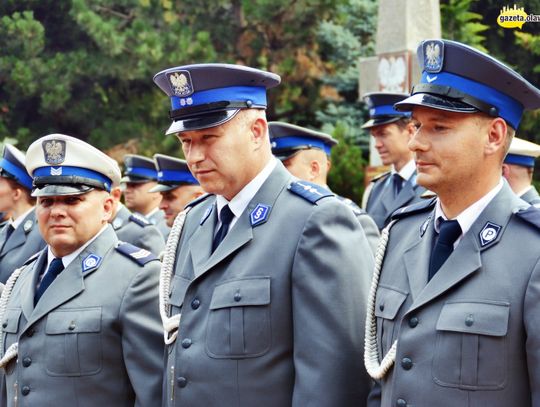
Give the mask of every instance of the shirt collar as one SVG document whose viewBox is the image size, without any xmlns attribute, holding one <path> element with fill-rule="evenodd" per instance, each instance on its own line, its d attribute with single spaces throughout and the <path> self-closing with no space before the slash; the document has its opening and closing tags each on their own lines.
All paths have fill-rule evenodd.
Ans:
<svg viewBox="0 0 540 407">
<path fill-rule="evenodd" d="M 23 221 L 24 221 L 28 214 L 30 214 L 34 208 L 35 207 L 31 207 L 31 208 L 11 222 L 11 224 L 15 230 Z"/>
<path fill-rule="evenodd" d="M 391 170 L 392 174 L 397 173 L 404 179 L 402 180 L 409 180 L 413 175 L 416 169 L 415 161 L 414 160 L 410 160 L 406 165 L 402 167 L 400 171 L 396 171 L 393 165 Z"/>
</svg>

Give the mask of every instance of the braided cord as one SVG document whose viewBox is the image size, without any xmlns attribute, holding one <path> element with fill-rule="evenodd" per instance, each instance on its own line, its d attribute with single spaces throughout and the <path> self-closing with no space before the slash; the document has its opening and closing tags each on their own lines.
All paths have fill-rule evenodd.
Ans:
<svg viewBox="0 0 540 407">
<path fill-rule="evenodd" d="M 379 355 L 377 343 L 377 323 L 375 313 L 376 294 L 378 286 L 381 271 L 384 259 L 389 238 L 389 233 L 391 228 L 396 221 L 394 220 L 383 230 L 380 238 L 375 257 L 375 266 L 372 278 L 368 300 L 366 321 L 365 330 L 365 342 L 364 361 L 366 369 L 369 374 L 373 379 L 378 380 L 382 379 L 390 369 L 395 362 L 397 345 L 397 339 L 392 345 L 390 349 L 379 364 Z"/>
<path fill-rule="evenodd" d="M 11 294 L 16 282 L 20 276 L 25 267 L 22 267 L 15 270 L 11 275 L 7 281 L 2 292 L 0 299 L 0 321 L 3 321 L 8 304 L 11 297 Z M 4 345 L 4 333 L 0 331 L 0 353 L 2 356 L 0 360 L 0 368 L 5 368 L 9 362 L 13 359 L 17 357 L 18 353 L 18 342 L 13 343 L 6 351 L 7 352 L 3 353 Z"/>
<path fill-rule="evenodd" d="M 174 272 L 174 266 L 176 253 L 181 234 L 184 224 L 186 216 L 191 207 L 188 207 L 177 216 L 170 231 L 165 250 L 160 273 L 159 286 L 159 308 L 164 330 L 164 341 L 166 345 L 172 344 L 177 338 L 181 315 L 180 313 L 169 317 L 171 306 L 169 303 L 169 298 L 171 291 L 171 283 Z"/>
</svg>

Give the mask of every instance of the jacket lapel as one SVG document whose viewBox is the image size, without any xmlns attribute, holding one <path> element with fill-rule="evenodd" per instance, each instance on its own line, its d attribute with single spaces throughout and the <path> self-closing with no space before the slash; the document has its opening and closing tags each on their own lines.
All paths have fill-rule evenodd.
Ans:
<svg viewBox="0 0 540 407">
<path fill-rule="evenodd" d="M 200 222 L 202 222 L 198 228 L 189 239 L 189 250 L 192 259 L 195 277 L 201 275 L 206 270 L 205 266 L 212 253 L 210 252 L 218 218 L 215 200 L 215 197 L 208 199 L 208 204 L 206 211 L 212 211 L 207 216 L 206 212 Z"/>
<path fill-rule="evenodd" d="M 33 264 L 26 275 L 24 282 L 21 287 L 20 295 L 21 297 L 22 310 L 27 321 L 29 320 L 34 309 L 34 299 L 38 278 L 42 269 L 45 266 L 47 258 L 47 250 L 45 247 L 41 252 L 37 260 Z"/>
<path fill-rule="evenodd" d="M 26 242 L 27 235 L 33 227 L 37 227 L 35 220 L 35 210 L 32 210 L 24 219 L 20 225 L 13 232 L 2 248 L 0 255 L 2 257 L 13 249 L 22 245 Z M 28 226 L 29 222 L 31 222 L 29 229 Z"/>
</svg>

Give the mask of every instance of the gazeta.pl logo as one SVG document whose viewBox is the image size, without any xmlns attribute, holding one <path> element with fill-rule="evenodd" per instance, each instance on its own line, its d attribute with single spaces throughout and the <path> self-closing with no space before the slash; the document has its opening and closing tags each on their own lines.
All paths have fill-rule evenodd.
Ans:
<svg viewBox="0 0 540 407">
<path fill-rule="evenodd" d="M 500 12 L 499 16 L 497 17 L 497 21 L 498 25 L 504 28 L 517 28 L 522 29 L 523 25 L 528 22 L 540 22 L 540 15 L 531 14 L 527 14 L 523 7 L 518 8 L 514 3 L 513 8 L 509 7 L 503 7 Z"/>
</svg>

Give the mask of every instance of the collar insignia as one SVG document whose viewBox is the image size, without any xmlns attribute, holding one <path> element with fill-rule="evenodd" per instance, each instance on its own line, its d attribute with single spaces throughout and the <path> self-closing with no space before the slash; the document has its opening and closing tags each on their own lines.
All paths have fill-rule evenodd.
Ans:
<svg viewBox="0 0 540 407">
<path fill-rule="evenodd" d="M 250 214 L 250 222 L 252 227 L 258 226 L 259 225 L 263 223 L 267 220 L 270 210 L 270 206 L 259 203 L 255 208 Z"/>
<path fill-rule="evenodd" d="M 93 268 L 97 267 L 100 263 L 102 259 L 103 258 L 95 254 L 90 254 L 83 260 L 82 265 L 82 271 L 85 272 Z"/>
<path fill-rule="evenodd" d="M 484 247 L 489 244 L 496 239 L 499 233 L 502 228 L 502 226 L 495 224 L 491 222 L 487 222 L 480 232 L 479 236 L 481 247 Z"/>
<path fill-rule="evenodd" d="M 23 228 L 24 232 L 27 233 L 32 229 L 33 225 L 33 221 L 32 220 L 28 220 L 24 223 Z"/>
</svg>

